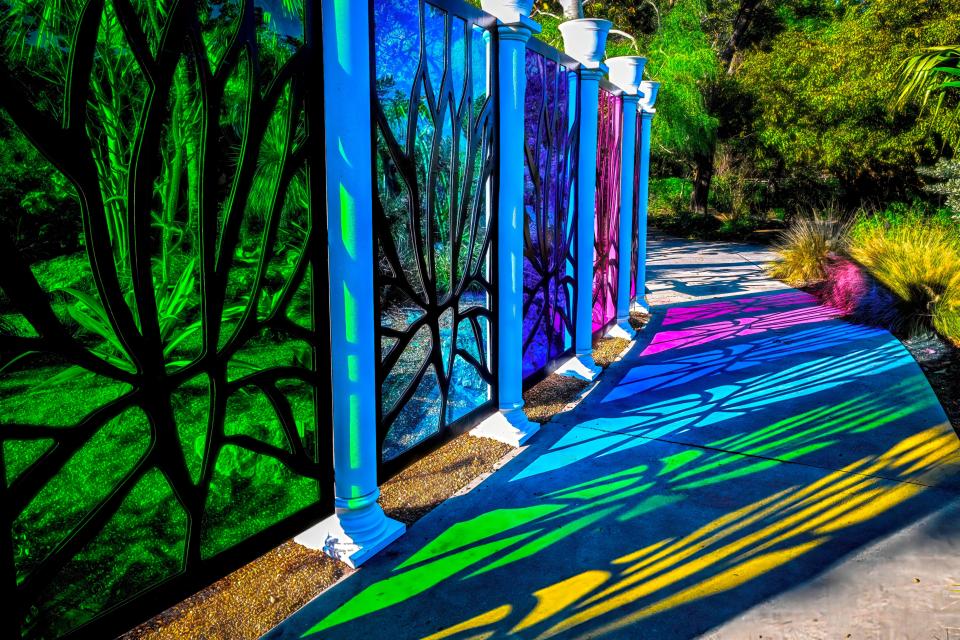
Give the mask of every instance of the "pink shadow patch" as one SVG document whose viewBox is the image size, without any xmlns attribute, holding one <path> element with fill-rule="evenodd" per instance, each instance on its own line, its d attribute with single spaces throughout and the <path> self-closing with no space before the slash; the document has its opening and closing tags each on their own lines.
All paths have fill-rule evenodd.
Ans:
<svg viewBox="0 0 960 640">
<path fill-rule="evenodd" d="M 835 319 L 844 315 L 841 311 L 831 306 L 816 304 L 791 310 L 739 318 L 697 326 L 682 330 L 664 331 L 657 333 L 641 355 L 647 356 L 672 350 L 692 347 L 716 341 L 759 334 L 770 331 Z M 738 309 L 732 313 L 746 313 L 754 306 L 739 304 L 744 301 L 735 301 L 729 304 Z M 804 297 L 803 303 L 816 303 L 816 298 L 807 294 L 799 294 Z M 694 311 L 702 307 L 693 307 L 683 311 Z M 704 307 L 713 306 L 719 303 L 712 303 Z M 797 294 L 784 294 L 796 297 Z"/>
</svg>

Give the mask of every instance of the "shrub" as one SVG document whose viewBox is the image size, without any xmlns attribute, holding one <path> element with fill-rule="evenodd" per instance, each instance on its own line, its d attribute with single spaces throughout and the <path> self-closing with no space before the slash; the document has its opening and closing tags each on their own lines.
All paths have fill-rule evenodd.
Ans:
<svg viewBox="0 0 960 640">
<path fill-rule="evenodd" d="M 916 215 L 905 215 L 893 224 L 881 217 L 861 218 L 853 230 L 850 254 L 899 299 L 899 308 L 909 331 L 932 328 L 955 344 L 960 344 L 960 231 L 955 224 Z"/>
<path fill-rule="evenodd" d="M 822 212 L 813 211 L 809 216 L 797 217 L 783 233 L 774 248 L 780 258 L 769 270 L 772 276 L 794 286 L 802 286 L 821 281 L 827 276 L 824 267 L 829 254 L 840 253 L 846 246 L 849 227 L 843 216 L 837 215 L 836 211 L 829 209 Z"/>
<path fill-rule="evenodd" d="M 941 158 L 935 166 L 918 168 L 917 173 L 930 179 L 933 182 L 925 187 L 926 191 L 945 197 L 945 203 L 955 215 L 960 216 L 960 160 L 949 160 Z"/>
<path fill-rule="evenodd" d="M 823 264 L 824 280 L 813 287 L 812 291 L 823 303 L 840 311 L 846 319 L 868 325 L 881 327 L 895 333 L 901 333 L 904 329 L 904 323 L 898 308 L 899 301 L 894 294 L 878 283 L 864 268 L 847 258 L 830 256 Z"/>
</svg>

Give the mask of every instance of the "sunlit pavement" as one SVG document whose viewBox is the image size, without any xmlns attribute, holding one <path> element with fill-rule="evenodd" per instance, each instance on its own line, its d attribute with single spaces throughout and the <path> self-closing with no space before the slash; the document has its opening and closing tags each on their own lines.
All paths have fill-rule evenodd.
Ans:
<svg viewBox="0 0 960 640">
<path fill-rule="evenodd" d="M 896 339 L 883 331 L 849 324 L 807 295 L 766 279 L 760 266 L 769 255 L 752 247 L 657 240 L 651 245 L 650 288 L 656 315 L 628 356 L 608 369 L 599 385 L 575 411 L 547 426 L 522 453 L 468 494 L 449 500 L 415 525 L 407 535 L 356 574 L 315 600 L 269 634 L 270 638 L 414 639 L 567 638 L 950 638 L 960 634 L 960 460 L 958 439 L 918 367 Z"/>
</svg>

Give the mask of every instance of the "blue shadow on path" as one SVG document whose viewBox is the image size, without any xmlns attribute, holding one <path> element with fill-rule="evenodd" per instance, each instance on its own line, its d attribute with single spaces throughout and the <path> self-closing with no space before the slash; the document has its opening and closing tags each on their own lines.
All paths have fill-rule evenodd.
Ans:
<svg viewBox="0 0 960 640">
<path fill-rule="evenodd" d="M 899 342 L 886 332 L 845 323 L 804 293 L 784 289 L 671 307 L 657 316 L 627 357 L 609 368 L 598 386 L 576 410 L 547 426 L 525 450 L 471 492 L 445 502 L 360 572 L 317 598 L 265 637 L 270 638 L 485 640 L 500 638 L 694 638 L 774 597 L 822 575 L 858 551 L 947 506 L 960 494 L 958 439 L 919 368 Z"/>
</svg>

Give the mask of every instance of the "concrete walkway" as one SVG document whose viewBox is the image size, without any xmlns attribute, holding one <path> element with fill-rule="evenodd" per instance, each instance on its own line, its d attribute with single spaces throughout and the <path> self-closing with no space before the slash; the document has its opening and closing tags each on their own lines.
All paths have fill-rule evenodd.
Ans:
<svg viewBox="0 0 960 640">
<path fill-rule="evenodd" d="M 657 240 L 651 244 L 650 290 L 656 316 L 625 359 L 609 368 L 598 386 L 576 410 L 546 427 L 522 452 L 469 493 L 449 500 L 413 526 L 406 536 L 359 572 L 316 599 L 266 637 L 273 638 L 403 639 L 588 638 L 960 638 L 960 457 L 958 439 L 918 367 L 899 343 L 886 332 L 845 323 L 809 296 L 766 279 L 760 267 L 768 255 L 755 247 Z"/>
</svg>

